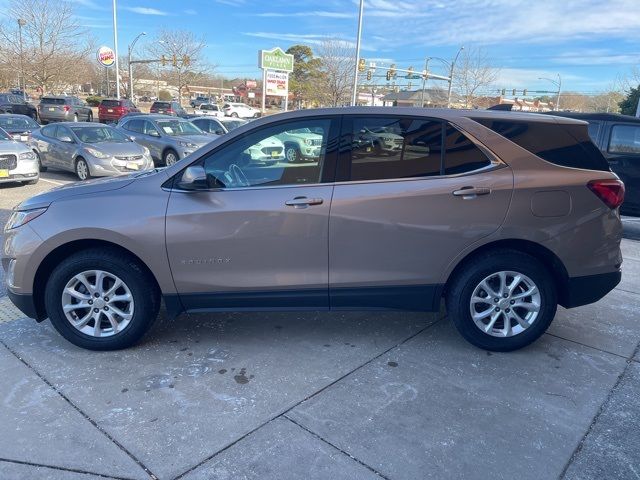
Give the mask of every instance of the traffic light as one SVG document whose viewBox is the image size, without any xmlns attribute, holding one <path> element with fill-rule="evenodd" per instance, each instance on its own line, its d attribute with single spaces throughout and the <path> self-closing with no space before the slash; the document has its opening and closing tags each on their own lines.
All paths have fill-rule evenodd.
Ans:
<svg viewBox="0 0 640 480">
<path fill-rule="evenodd" d="M 501 91 L 501 95 L 504 96 L 506 95 L 506 89 L 503 88 Z"/>
<path fill-rule="evenodd" d="M 527 91 L 528 93 L 527 89 L 524 89 L 523 92 L 523 96 L 527 97 L 525 96 L 527 96 Z"/>
<path fill-rule="evenodd" d="M 386 80 L 389 81 L 391 80 L 392 76 L 391 70 L 388 70 L 386 73 Z"/>
<path fill-rule="evenodd" d="M 516 89 L 513 89 L 512 92 L 512 96 L 516 96 Z"/>
<path fill-rule="evenodd" d="M 369 82 L 372 78 L 372 74 L 371 70 L 368 70 L 366 76 L 366 78 Z"/>
<path fill-rule="evenodd" d="M 362 73 L 365 72 L 366 68 L 366 60 L 362 58 L 359 60 L 358 67 L 358 72 Z"/>
<path fill-rule="evenodd" d="M 182 61 L 183 66 L 186 67 L 190 65 L 190 57 L 186 55 L 184 55 Z"/>
<path fill-rule="evenodd" d="M 162 66 L 165 66 L 167 62 L 167 60 L 165 56 L 166 55 L 162 55 L 160 61 Z"/>
<path fill-rule="evenodd" d="M 389 71 L 392 77 L 396 75 L 396 64 L 391 64 Z"/>
<path fill-rule="evenodd" d="M 177 67 L 177 56 L 174 54 L 173 53 L 172 60 L 172 65 L 175 67 Z"/>
<path fill-rule="evenodd" d="M 412 78 L 414 71 L 413 66 L 410 66 L 408 69 L 407 79 L 408 78 Z"/>
</svg>

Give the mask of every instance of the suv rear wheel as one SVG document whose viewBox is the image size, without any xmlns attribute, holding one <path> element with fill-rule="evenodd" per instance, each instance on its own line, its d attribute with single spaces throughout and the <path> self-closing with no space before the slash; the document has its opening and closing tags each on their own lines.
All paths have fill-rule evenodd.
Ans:
<svg viewBox="0 0 640 480">
<path fill-rule="evenodd" d="M 446 296 L 447 310 L 456 327 L 465 339 L 477 347 L 494 351 L 512 351 L 528 345 L 540 337 L 547 329 L 555 315 L 557 307 L 557 292 L 553 279 L 545 267 L 535 258 L 525 253 L 512 250 L 495 250 L 471 260 L 453 279 Z"/>
<path fill-rule="evenodd" d="M 79 347 L 95 350 L 113 350 L 125 348 L 135 344 L 146 333 L 157 317 L 159 306 L 159 295 L 155 288 L 150 288 L 151 281 L 137 262 L 117 252 L 92 249 L 77 253 L 61 262 L 53 271 L 47 283 L 45 294 L 45 304 L 47 313 L 55 329 L 68 340 Z"/>
</svg>

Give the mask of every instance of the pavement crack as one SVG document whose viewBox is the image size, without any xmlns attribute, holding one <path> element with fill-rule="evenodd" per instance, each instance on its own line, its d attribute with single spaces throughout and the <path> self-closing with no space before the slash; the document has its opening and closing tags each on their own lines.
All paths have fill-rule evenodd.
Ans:
<svg viewBox="0 0 640 480">
<path fill-rule="evenodd" d="M 36 467 L 41 468 L 46 468 L 61 471 L 82 474 L 91 475 L 111 480 L 134 480 L 127 477 L 110 476 L 99 473 L 66 467 L 44 464 L 5 458 L 0 457 L 0 462 L 11 463 L 16 464 Z"/>
<path fill-rule="evenodd" d="M 598 351 L 599 352 L 604 353 L 618 357 L 624 359 L 628 361 L 633 359 L 633 355 L 635 355 L 635 352 L 629 357 L 616 353 L 612 352 L 580 342 L 575 340 L 569 339 L 547 331 L 545 334 L 559 339 L 579 345 L 583 346 L 583 347 Z"/>
<path fill-rule="evenodd" d="M 285 414 L 282 416 L 300 428 L 313 436 L 328 445 L 346 456 L 357 463 L 366 468 L 378 476 L 386 480 L 390 480 L 389 478 L 374 468 L 362 461 L 352 455 L 324 438 L 293 419 Z"/>
<path fill-rule="evenodd" d="M 94 420 L 74 403 L 60 390 L 38 371 L 2 340 L 0 340 L 0 343 L 15 357 L 47 385 L 53 390 L 67 403 L 108 439 L 145 471 L 151 480 L 158 480 L 158 478 L 148 467 L 123 445 L 105 430 Z"/>
</svg>

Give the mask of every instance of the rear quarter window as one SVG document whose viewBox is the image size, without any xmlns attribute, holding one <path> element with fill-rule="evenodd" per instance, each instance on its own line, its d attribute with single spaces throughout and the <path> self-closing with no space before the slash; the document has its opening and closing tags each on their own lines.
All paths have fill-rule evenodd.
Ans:
<svg viewBox="0 0 640 480">
<path fill-rule="evenodd" d="M 590 139 L 586 125 L 578 124 L 564 124 L 511 120 L 498 120 L 482 118 L 473 118 L 473 120 L 488 128 L 548 162 L 564 167 L 605 171 L 610 171 L 608 163 L 600 151 Z"/>
</svg>

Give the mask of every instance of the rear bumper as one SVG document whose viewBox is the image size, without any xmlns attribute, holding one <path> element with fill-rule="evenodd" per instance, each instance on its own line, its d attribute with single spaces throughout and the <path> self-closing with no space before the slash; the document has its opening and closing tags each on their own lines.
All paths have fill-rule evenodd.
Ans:
<svg viewBox="0 0 640 480">
<path fill-rule="evenodd" d="M 566 308 L 572 308 L 593 303 L 601 299 L 619 284 L 622 276 L 621 271 L 578 277 L 569 277 L 567 285 L 567 290 L 560 304 Z"/>
<path fill-rule="evenodd" d="M 28 317 L 35 319 L 39 321 L 45 317 L 38 316 L 37 310 L 34 299 L 32 294 L 17 294 L 8 289 L 7 293 L 9 298 L 14 305 Z"/>
</svg>

